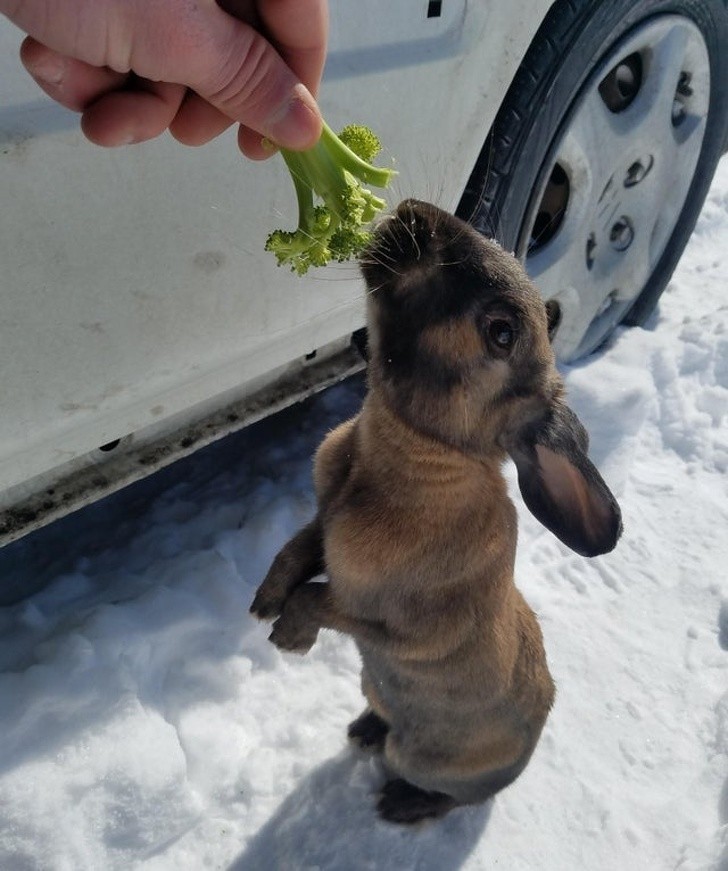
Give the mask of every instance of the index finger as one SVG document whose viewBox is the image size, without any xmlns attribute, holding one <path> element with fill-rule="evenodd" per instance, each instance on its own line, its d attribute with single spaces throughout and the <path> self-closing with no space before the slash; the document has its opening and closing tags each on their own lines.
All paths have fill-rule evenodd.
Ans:
<svg viewBox="0 0 728 871">
<path fill-rule="evenodd" d="M 320 82 L 325 60 L 328 36 L 328 5 L 326 0 L 257 0 L 257 10 L 268 37 L 284 60 L 312 93 L 316 95 Z"/>
</svg>

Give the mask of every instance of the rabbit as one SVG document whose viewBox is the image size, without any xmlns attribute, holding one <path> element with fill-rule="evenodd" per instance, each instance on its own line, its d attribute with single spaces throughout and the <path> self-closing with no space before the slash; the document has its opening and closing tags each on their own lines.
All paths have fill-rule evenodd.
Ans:
<svg viewBox="0 0 728 871">
<path fill-rule="evenodd" d="M 612 550 L 622 531 L 621 515 L 616 500 L 587 455 L 588 439 L 585 429 L 567 405 L 548 336 L 549 326 L 545 305 L 516 258 L 456 217 L 426 202 L 406 200 L 377 226 L 360 266 L 367 288 L 369 349 L 368 390 L 360 413 L 325 437 L 314 458 L 317 515 L 276 556 L 251 605 L 251 612 L 262 620 L 276 619 L 269 639 L 282 650 L 307 653 L 322 626 L 351 635 L 360 651 L 366 709 L 349 727 L 349 739 L 363 749 L 380 753 L 388 779 L 379 795 L 378 812 L 387 821 L 410 824 L 442 816 L 456 806 L 483 802 L 514 781 L 529 762 L 555 697 L 538 621 L 513 582 L 518 519 L 501 468 L 508 454 L 514 460 L 524 501 L 535 517 L 575 552 L 591 557 Z M 324 572 L 329 581 L 307 583 Z"/>
</svg>

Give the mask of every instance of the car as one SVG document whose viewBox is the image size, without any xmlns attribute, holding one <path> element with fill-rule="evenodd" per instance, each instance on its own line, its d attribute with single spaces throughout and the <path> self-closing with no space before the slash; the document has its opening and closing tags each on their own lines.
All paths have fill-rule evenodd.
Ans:
<svg viewBox="0 0 728 871">
<path fill-rule="evenodd" d="M 105 151 L 82 139 L 77 117 L 42 97 L 17 60 L 21 33 L 5 20 L 0 23 L 0 249 L 2 296 L 0 315 L 0 543 L 9 541 L 363 367 L 363 288 L 355 264 L 329 266 L 300 277 L 278 267 L 263 245 L 271 229 L 296 226 L 295 195 L 281 159 L 254 164 L 241 158 L 231 132 L 201 149 L 186 149 L 167 137 L 132 147 Z M 728 136 L 728 10 L 725 0 L 491 0 L 475 3 L 464 0 L 339 0 L 331 5 L 331 40 L 320 100 L 325 118 L 335 129 L 353 121 L 373 127 L 385 145 L 381 160 L 399 171 L 389 200 L 417 196 L 455 212 L 523 259 L 550 309 L 555 353 L 566 364 L 603 346 L 619 324 L 644 324 L 671 276 L 696 220 Z"/>
</svg>

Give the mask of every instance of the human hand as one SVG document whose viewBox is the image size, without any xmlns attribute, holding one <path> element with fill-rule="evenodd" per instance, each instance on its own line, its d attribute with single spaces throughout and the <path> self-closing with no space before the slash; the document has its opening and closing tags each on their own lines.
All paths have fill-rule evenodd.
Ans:
<svg viewBox="0 0 728 871">
<path fill-rule="evenodd" d="M 327 31 L 327 0 L 91 0 L 0 0 L 0 10 L 29 35 L 21 47 L 21 61 L 42 89 L 60 104 L 82 113 L 81 126 L 85 136 L 99 145 L 114 146 L 151 139 L 167 129 L 184 144 L 199 145 L 209 141 L 237 120 L 240 124 L 238 139 L 241 150 L 250 158 L 263 159 L 271 153 L 263 138 L 290 149 L 312 148 L 320 135 L 321 119 L 315 100 L 325 58 Z"/>
</svg>

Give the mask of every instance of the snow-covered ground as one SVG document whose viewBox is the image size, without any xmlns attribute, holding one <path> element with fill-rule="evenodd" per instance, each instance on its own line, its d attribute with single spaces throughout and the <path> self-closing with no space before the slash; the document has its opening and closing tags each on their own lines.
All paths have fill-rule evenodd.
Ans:
<svg viewBox="0 0 728 871">
<path fill-rule="evenodd" d="M 44 590 L 0 611 L 0 866 L 4 871 L 229 868 L 245 871 L 517 869 L 567 871 L 728 869 L 728 188 L 728 161 L 723 160 L 693 240 L 649 330 L 623 330 L 607 350 L 565 373 L 572 403 L 592 433 L 592 453 L 622 504 L 626 533 L 614 554 L 591 561 L 573 555 L 523 511 L 516 578 L 540 618 L 559 697 L 534 757 L 521 779 L 486 806 L 457 810 L 443 821 L 414 832 L 392 827 L 374 816 L 374 795 L 383 778 L 375 763 L 346 748 L 345 726 L 361 709 L 357 655 L 350 640 L 325 631 L 307 658 L 279 654 L 246 610 L 274 552 L 313 512 L 309 457 L 325 431 L 355 410 L 364 390 L 359 378 L 183 462 L 158 477 L 0 552 L 0 575 Z"/>
</svg>

